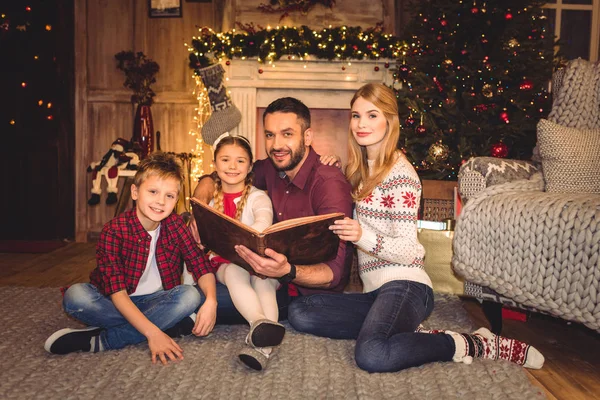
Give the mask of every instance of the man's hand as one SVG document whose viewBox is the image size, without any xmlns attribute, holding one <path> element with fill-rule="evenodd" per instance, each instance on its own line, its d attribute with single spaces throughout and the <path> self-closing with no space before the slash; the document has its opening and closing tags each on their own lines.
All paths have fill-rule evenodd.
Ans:
<svg viewBox="0 0 600 400">
<path fill-rule="evenodd" d="M 199 308 L 196 319 L 195 325 L 192 331 L 194 335 L 199 336 L 207 336 L 213 329 L 215 325 L 216 320 L 217 306 L 217 302 L 213 299 L 206 299 L 202 306 Z"/>
<path fill-rule="evenodd" d="M 235 249 L 239 256 L 243 258 L 254 270 L 257 274 L 272 278 L 279 278 L 290 272 L 290 266 L 285 255 L 280 253 L 278 253 L 271 249 L 266 249 L 265 252 L 266 257 L 262 257 L 246 247 L 242 245 L 236 245 Z"/>
<path fill-rule="evenodd" d="M 334 221 L 334 225 L 332 225 L 328 228 L 331 230 L 342 240 L 353 242 L 357 241 L 361 238 L 362 234 L 362 229 L 360 225 L 356 220 L 347 217 L 342 220 L 338 220 Z"/>
<path fill-rule="evenodd" d="M 167 365 L 169 360 L 174 361 L 183 360 L 183 351 L 179 345 L 175 341 L 162 331 L 156 330 L 157 331 L 147 337 L 149 346 L 152 356 L 152 363 L 156 364 L 159 359 L 163 365 Z"/>
</svg>

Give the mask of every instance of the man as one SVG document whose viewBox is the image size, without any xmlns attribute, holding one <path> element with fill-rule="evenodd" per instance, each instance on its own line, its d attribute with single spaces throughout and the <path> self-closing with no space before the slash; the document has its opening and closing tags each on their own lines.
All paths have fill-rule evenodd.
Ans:
<svg viewBox="0 0 600 400">
<path fill-rule="evenodd" d="M 310 111 L 302 102 L 294 98 L 289 97 L 276 100 L 269 105 L 263 115 L 263 121 L 265 137 L 265 148 L 269 159 L 256 161 L 253 168 L 255 176 L 254 186 L 267 191 L 272 201 L 274 210 L 274 223 L 293 218 L 337 212 L 342 212 L 347 216 L 352 217 L 351 188 L 339 168 L 323 165 L 319 160 L 319 156 L 312 148 L 313 132 L 310 126 Z M 236 246 L 237 253 L 248 262 L 258 274 L 278 279 L 283 284 L 290 284 L 289 294 L 296 295 L 295 287 L 303 295 L 330 291 L 341 292 L 346 285 L 349 275 L 352 256 L 352 247 L 341 240 L 335 259 L 312 265 L 293 265 L 288 262 L 286 256 L 270 249 L 266 249 L 266 257 L 262 257 L 243 246 Z M 227 289 L 218 287 L 218 322 L 232 323 L 236 312 L 228 295 L 222 292 Z M 208 199 L 212 190 L 210 179 L 203 179 L 194 192 L 194 197 Z M 286 292 L 280 291 L 278 298 L 280 310 L 280 318 L 284 319 L 287 314 L 287 306 L 291 300 Z"/>
</svg>

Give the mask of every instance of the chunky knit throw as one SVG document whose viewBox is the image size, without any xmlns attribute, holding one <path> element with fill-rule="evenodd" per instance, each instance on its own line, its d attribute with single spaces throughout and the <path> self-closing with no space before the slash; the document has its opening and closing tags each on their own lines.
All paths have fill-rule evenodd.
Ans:
<svg viewBox="0 0 600 400">
<path fill-rule="evenodd" d="M 455 231 L 453 265 L 455 271 L 469 281 L 489 288 L 526 306 L 569 320 L 580 322 L 600 332 L 600 195 L 549 193 L 542 191 L 544 185 L 541 173 L 536 173 L 529 179 L 519 180 L 488 187 L 467 202 L 463 209 Z"/>
</svg>

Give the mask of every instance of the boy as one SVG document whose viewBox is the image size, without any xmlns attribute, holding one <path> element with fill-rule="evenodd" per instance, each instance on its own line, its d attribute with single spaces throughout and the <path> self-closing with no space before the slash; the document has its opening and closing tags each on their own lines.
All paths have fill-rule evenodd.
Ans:
<svg viewBox="0 0 600 400">
<path fill-rule="evenodd" d="M 136 207 L 109 221 L 103 228 L 96 250 L 97 267 L 90 275 L 90 283 L 82 283 L 71 286 L 65 293 L 63 304 L 65 312 L 88 325 L 85 329 L 62 329 L 50 336 L 45 343 L 45 348 L 49 353 L 64 354 L 79 351 L 95 352 L 120 348 L 147 340 L 154 364 L 159 359 L 163 364 L 183 358 L 183 351 L 172 338 L 192 334 L 206 337 L 214 327 L 216 315 L 216 283 L 213 269 L 205 254 L 197 246 L 180 216 L 173 213 L 180 191 L 183 173 L 174 156 L 157 152 L 140 163 L 131 188 L 132 199 L 136 201 Z M 180 262 L 183 258 L 205 298 L 200 308 L 203 298 L 194 286 L 182 285 Z"/>
</svg>

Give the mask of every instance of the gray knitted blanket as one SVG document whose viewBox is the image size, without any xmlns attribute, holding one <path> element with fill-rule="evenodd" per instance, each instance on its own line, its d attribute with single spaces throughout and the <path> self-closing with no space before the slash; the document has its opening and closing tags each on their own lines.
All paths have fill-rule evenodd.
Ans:
<svg viewBox="0 0 600 400">
<path fill-rule="evenodd" d="M 600 331 L 600 196 L 587 194 L 564 194 L 543 192 L 543 179 L 541 173 L 535 173 L 530 180 L 520 180 L 489 187 L 468 202 L 463 209 L 457 225 L 453 247 L 454 253 L 452 262 L 455 271 L 469 281 L 489 288 L 520 303 L 565 319 L 582 323 L 591 328 Z"/>
<path fill-rule="evenodd" d="M 77 327 L 77 323 L 67 318 L 60 308 L 60 292 L 56 289 L 41 289 L 10 287 L 0 287 L 0 296 L 3 300 L 0 306 L 0 399 L 285 399 L 541 399 L 545 396 L 530 383 L 522 368 L 505 361 L 475 360 L 472 365 L 453 363 L 434 363 L 396 373 L 370 374 L 357 368 L 353 359 L 354 341 L 325 339 L 296 333 L 290 327 L 279 350 L 264 373 L 249 371 L 234 360 L 248 330 L 247 326 L 217 326 L 210 337 L 203 339 L 192 337 L 178 340 L 184 351 L 185 360 L 165 367 L 151 364 L 147 344 L 142 344 L 121 350 L 95 354 L 74 354 L 59 356 L 47 354 L 43 348 L 44 339 L 57 329 L 68 326 Z M 444 327 L 459 331 L 474 329 L 457 297 L 437 296 L 434 313 L 427 322 L 430 327 Z"/>
</svg>

